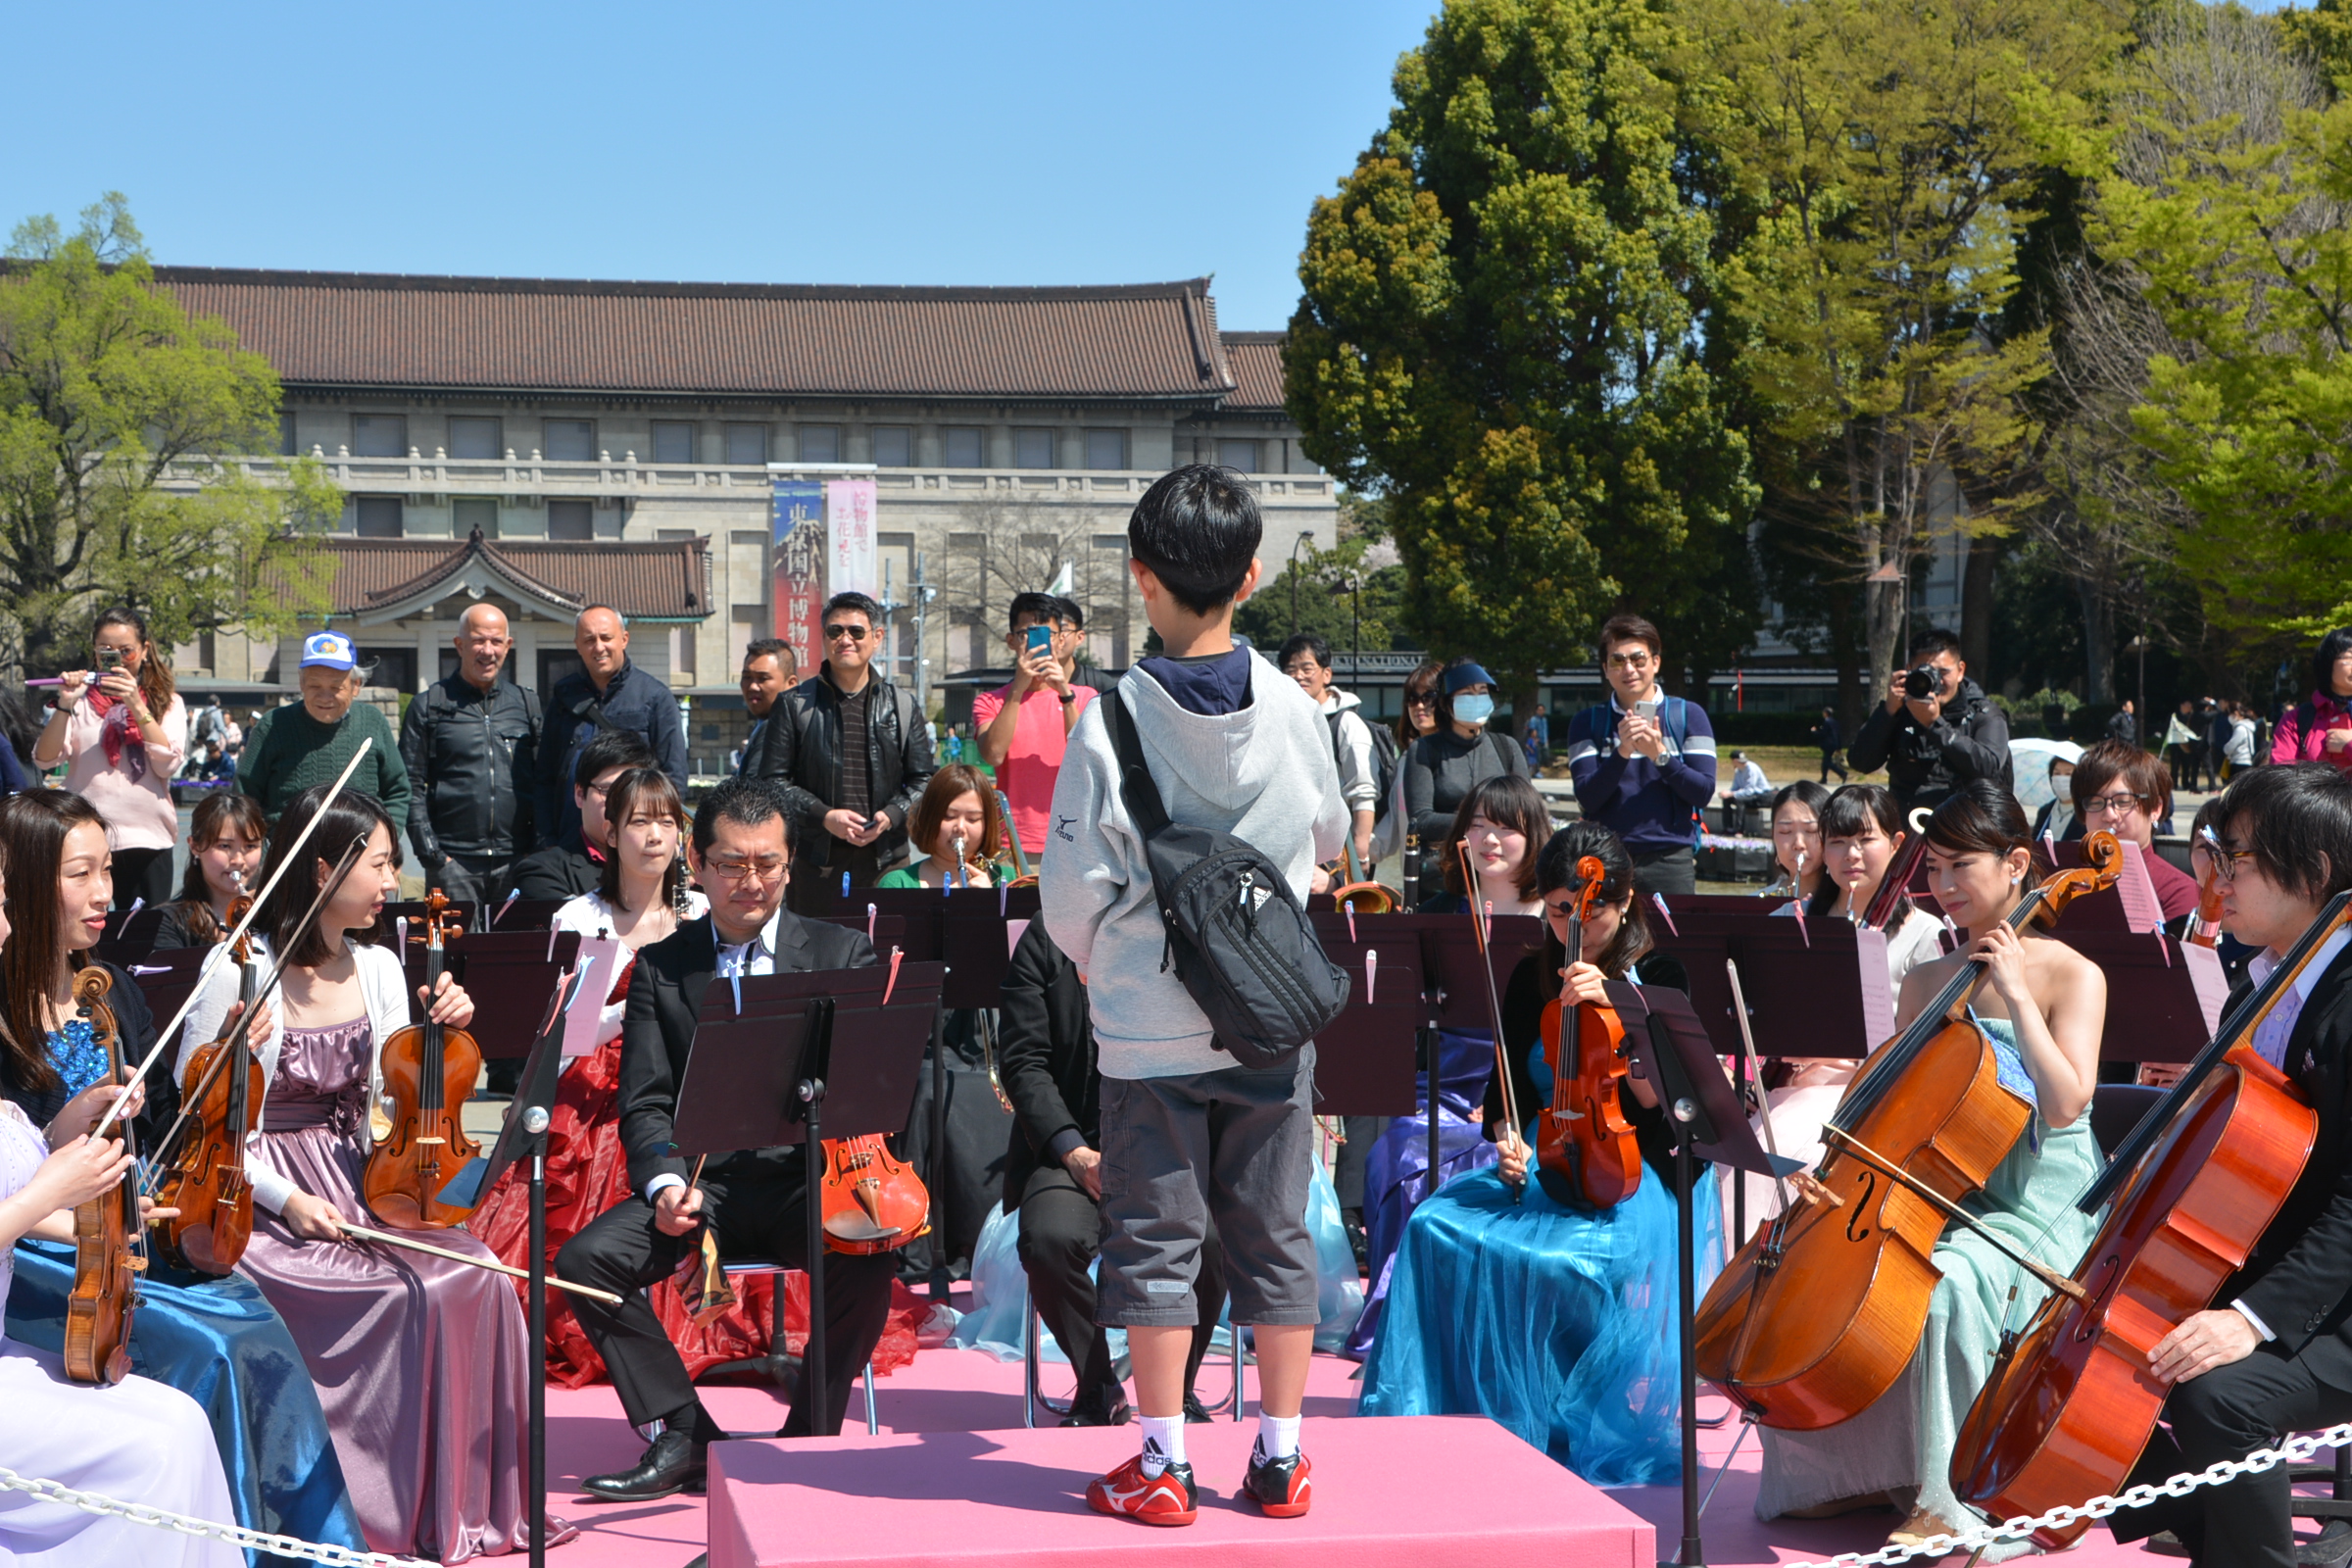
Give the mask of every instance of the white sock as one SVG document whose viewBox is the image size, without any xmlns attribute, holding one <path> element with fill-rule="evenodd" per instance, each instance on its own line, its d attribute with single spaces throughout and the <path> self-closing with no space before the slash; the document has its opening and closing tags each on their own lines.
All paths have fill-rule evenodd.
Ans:
<svg viewBox="0 0 2352 1568">
<path fill-rule="evenodd" d="M 1261 1411 L 1253 1460 L 1268 1460 L 1286 1457 L 1298 1450 L 1302 1416 L 1279 1418 Z"/>
<path fill-rule="evenodd" d="M 1142 1444 L 1142 1468 L 1146 1478 L 1156 1477 L 1169 1465 L 1186 1463 L 1185 1435 L 1185 1417 L 1181 1413 L 1169 1418 L 1139 1416 Z"/>
</svg>

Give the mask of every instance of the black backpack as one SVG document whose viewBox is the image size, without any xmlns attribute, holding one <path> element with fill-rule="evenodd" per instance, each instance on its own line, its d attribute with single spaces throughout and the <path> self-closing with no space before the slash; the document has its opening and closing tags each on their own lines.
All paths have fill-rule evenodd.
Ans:
<svg viewBox="0 0 2352 1568">
<path fill-rule="evenodd" d="M 1178 978 L 1213 1028 L 1216 1046 L 1251 1069 L 1281 1066 L 1340 1014 L 1350 995 L 1348 975 L 1327 957 L 1280 870 L 1254 846 L 1220 830 L 1172 823 L 1145 760 L 1137 731 L 1124 700 L 1114 693 L 1107 700 L 1109 725 L 1122 771 L 1122 797 L 1145 841 L 1153 893 L 1168 935 L 1161 970 L 1173 965 Z"/>
</svg>

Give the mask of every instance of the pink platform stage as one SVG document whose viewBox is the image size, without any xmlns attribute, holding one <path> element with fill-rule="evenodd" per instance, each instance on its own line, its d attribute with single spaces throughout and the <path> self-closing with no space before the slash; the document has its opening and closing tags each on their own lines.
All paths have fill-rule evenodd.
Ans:
<svg viewBox="0 0 2352 1568">
<path fill-rule="evenodd" d="M 1164 1530 L 1096 1514 L 1084 1502 L 1085 1486 L 1121 1443 L 1100 1431 L 1043 1429 L 846 1438 L 819 1442 L 737 1442 L 714 1446 L 708 1514 L 710 1568 L 1022 1568 L 1054 1562 L 1108 1568 L 1132 1552 L 1228 1568 L 1297 1568 L 1317 1561 L 1356 1568 L 1416 1568 L 1540 1561 L 1551 1568 L 1655 1568 L 1652 1526 L 1492 1422 L 1468 1416 L 1388 1420 L 1308 1419 L 1301 1446 L 1317 1465 L 1312 1512 L 1300 1519 L 1269 1520 L 1238 1493 L 1256 1423 L 1193 1426 L 1186 1441 L 1200 1488 L 1200 1516 L 1190 1529 Z"/>
</svg>

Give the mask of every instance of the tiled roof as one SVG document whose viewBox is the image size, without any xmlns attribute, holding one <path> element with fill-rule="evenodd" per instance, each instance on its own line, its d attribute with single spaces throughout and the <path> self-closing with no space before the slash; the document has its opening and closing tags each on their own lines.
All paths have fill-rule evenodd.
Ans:
<svg viewBox="0 0 2352 1568">
<path fill-rule="evenodd" d="M 629 618 L 700 618 L 710 613 L 708 538 L 637 542 L 484 541 L 478 533 L 466 540 L 328 538 L 324 543 L 336 562 L 330 597 L 335 614 L 358 614 L 418 597 L 440 582 L 462 576 L 471 563 L 516 597 L 574 612 L 590 604 L 605 604 Z"/>
<path fill-rule="evenodd" d="M 478 278 L 160 267 L 155 275 L 192 311 L 221 318 L 290 385 L 720 396 L 1140 397 L 1216 401 L 1236 388 L 1204 278 L 1158 284 L 1096 287 L 883 287 L 658 283 Z"/>
<path fill-rule="evenodd" d="M 1285 404 L 1285 374 L 1281 351 L 1287 334 L 1279 331 L 1231 331 L 1220 334 L 1237 383 L 1236 389 L 1220 407 L 1239 412 L 1281 411 Z"/>
</svg>

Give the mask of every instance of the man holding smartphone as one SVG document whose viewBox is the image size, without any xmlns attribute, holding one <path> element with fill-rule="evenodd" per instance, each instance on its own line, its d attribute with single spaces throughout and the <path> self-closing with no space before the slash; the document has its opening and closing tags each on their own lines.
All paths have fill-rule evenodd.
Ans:
<svg viewBox="0 0 2352 1568">
<path fill-rule="evenodd" d="M 1694 890 L 1696 815 L 1714 793 L 1717 773 L 1716 746 L 1708 716 L 1700 705 L 1659 691 L 1663 638 L 1654 625 L 1639 615 L 1621 614 L 1603 624 L 1597 648 L 1612 700 L 1581 710 L 1570 721 L 1567 752 L 1574 789 L 1584 815 L 1617 832 L 1635 862 L 1635 887 L 1642 893 L 1689 894 Z"/>
<path fill-rule="evenodd" d="M 1100 692 L 1077 681 L 1076 653 L 1081 635 L 1052 595 L 1027 591 L 1013 598 L 1005 641 L 1014 659 L 1014 675 L 1007 684 L 974 697 L 973 719 L 981 760 L 994 769 L 1011 808 L 1013 830 L 1029 856 L 1042 855 L 1051 823 L 1051 805 L 1070 731 Z"/>
</svg>

